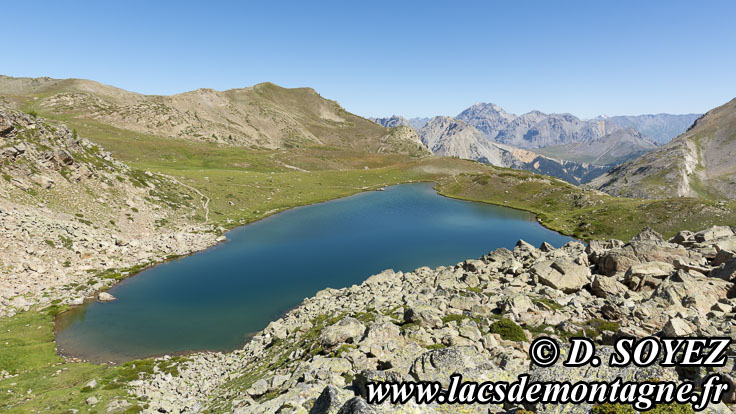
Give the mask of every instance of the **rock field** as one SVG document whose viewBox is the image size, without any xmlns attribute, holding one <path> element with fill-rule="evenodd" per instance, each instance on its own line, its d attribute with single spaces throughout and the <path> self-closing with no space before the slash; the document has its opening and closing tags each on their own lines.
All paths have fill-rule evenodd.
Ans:
<svg viewBox="0 0 736 414">
<path fill-rule="evenodd" d="M 648 228 L 628 243 L 616 240 L 592 241 L 588 246 L 574 241 L 558 249 L 546 243 L 536 248 L 520 240 L 513 251 L 501 248 L 477 260 L 467 260 L 452 267 L 422 268 L 406 273 L 387 271 L 374 275 L 358 286 L 323 290 L 268 326 L 243 348 L 229 353 L 199 353 L 179 363 L 179 375 L 161 374 L 131 383 L 131 395 L 148 400 L 150 412 L 201 412 L 207 410 L 241 413 L 479 413 L 512 412 L 523 407 L 434 405 L 370 406 L 364 402 L 366 381 L 435 380 L 446 384 L 453 372 L 478 381 L 515 380 L 519 374 L 529 373 L 534 380 L 627 379 L 691 379 L 698 383 L 709 373 L 706 369 L 678 370 L 656 366 L 648 368 L 564 368 L 559 364 L 545 369 L 530 365 L 527 350 L 532 339 L 543 334 L 565 342 L 572 336 L 586 336 L 598 343 L 599 353 L 610 353 L 610 344 L 619 336 L 677 335 L 736 336 L 735 314 L 736 236 L 730 227 L 716 227 L 696 233 L 684 231 L 668 241 Z M 524 407 L 536 413 L 591 412 L 591 405 Z M 732 384 L 735 377 L 732 358 L 721 371 Z M 728 405 L 711 405 L 708 412 L 731 413 Z M 736 403 L 733 386 L 725 402 Z"/>
</svg>

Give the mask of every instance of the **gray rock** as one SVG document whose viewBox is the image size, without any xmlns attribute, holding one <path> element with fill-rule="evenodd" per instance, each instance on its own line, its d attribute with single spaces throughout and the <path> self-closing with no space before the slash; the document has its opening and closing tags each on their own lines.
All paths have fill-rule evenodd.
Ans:
<svg viewBox="0 0 736 414">
<path fill-rule="evenodd" d="M 629 290 L 622 284 L 612 277 L 596 275 L 591 285 L 591 291 L 597 296 L 603 298 L 610 296 L 615 296 L 622 295 Z"/>
<path fill-rule="evenodd" d="M 642 231 L 631 239 L 631 241 L 647 241 L 664 242 L 663 236 L 650 227 L 645 227 Z"/>
<path fill-rule="evenodd" d="M 733 281 L 736 275 L 736 258 L 721 264 L 717 267 L 711 270 L 709 274 L 710 277 L 716 278 L 728 281 Z"/>
<path fill-rule="evenodd" d="M 404 312 L 404 321 L 407 323 L 416 323 L 422 326 L 433 328 L 442 326 L 441 314 L 434 308 L 424 305 L 419 305 L 415 306 L 407 307 Z"/>
<path fill-rule="evenodd" d="M 268 383 L 265 379 L 261 378 L 254 383 L 246 392 L 250 395 L 254 397 L 260 396 L 266 394 L 269 390 Z"/>
<path fill-rule="evenodd" d="M 403 381 L 403 377 L 401 373 L 392 371 L 363 370 L 356 375 L 352 384 L 358 394 L 364 397 L 367 397 L 367 383 L 371 382 L 375 383 L 390 382 L 399 382 Z"/>
<path fill-rule="evenodd" d="M 0 115 L 0 137 L 4 137 L 8 136 L 12 132 L 14 128 L 12 122 L 8 118 L 1 114 Z"/>
<path fill-rule="evenodd" d="M 507 379 L 513 377 L 513 372 L 500 370 L 489 360 L 487 356 L 477 351 L 475 347 L 467 346 L 454 346 L 448 348 L 428 351 L 417 358 L 412 365 L 409 373 L 416 381 L 436 381 L 441 383 L 445 386 L 449 385 L 450 376 L 454 374 L 460 374 L 465 378 L 473 378 L 477 381 L 484 381 Z"/>
<path fill-rule="evenodd" d="M 736 258 L 736 253 L 730 250 L 722 249 L 717 248 L 717 251 L 716 255 L 711 262 L 711 266 L 719 266 L 732 260 Z"/>
<path fill-rule="evenodd" d="M 694 233 L 690 231 L 686 230 L 682 230 L 669 241 L 672 243 L 674 243 L 683 245 L 694 241 Z"/>
<path fill-rule="evenodd" d="M 671 318 L 665 325 L 662 330 L 662 332 L 665 336 L 672 337 L 688 336 L 693 334 L 695 331 L 688 322 L 680 318 Z"/>
<path fill-rule="evenodd" d="M 573 293 L 579 291 L 582 287 L 590 282 L 590 277 L 591 273 L 588 267 L 575 263 L 572 259 L 566 258 L 562 258 L 552 261 L 545 261 L 537 263 L 532 267 L 532 271 L 538 276 L 539 282 L 545 285 L 562 291 L 566 293 Z"/>
<path fill-rule="evenodd" d="M 331 349 L 344 343 L 357 343 L 364 335 L 366 328 L 361 322 L 354 318 L 350 317 L 345 317 L 334 324 L 323 329 L 319 336 L 319 341 L 324 349 Z"/>
<path fill-rule="evenodd" d="M 376 412 L 366 401 L 359 397 L 354 397 L 346 402 L 340 409 L 337 414 L 372 414 Z"/>
<path fill-rule="evenodd" d="M 336 414 L 342 405 L 339 399 L 339 394 L 337 389 L 333 386 L 326 386 L 313 405 L 308 414 Z"/>
<path fill-rule="evenodd" d="M 734 234 L 731 228 L 727 226 L 714 226 L 710 228 L 696 233 L 695 233 L 694 237 L 696 241 L 701 243 L 711 241 L 716 239 L 734 236 Z"/>
<path fill-rule="evenodd" d="M 538 249 L 544 252 L 551 252 L 555 250 L 554 246 L 547 242 L 543 242 Z"/>
<path fill-rule="evenodd" d="M 693 275 L 681 270 L 675 273 L 663 281 L 652 293 L 650 300 L 659 300 L 667 306 L 671 306 L 675 309 L 692 308 L 696 309 L 704 314 L 708 313 L 711 309 L 719 300 L 727 298 L 729 290 L 734 286 L 730 283 L 719 279 Z"/>
<path fill-rule="evenodd" d="M 101 292 L 100 294 L 99 292 L 97 299 L 101 302 L 108 302 L 115 301 L 116 299 L 114 296 L 106 292 Z"/>
<path fill-rule="evenodd" d="M 519 294 L 517 295 L 511 296 L 503 299 L 499 306 L 504 313 L 511 313 L 517 315 L 524 313 L 535 307 L 528 295 L 524 294 Z"/>
</svg>

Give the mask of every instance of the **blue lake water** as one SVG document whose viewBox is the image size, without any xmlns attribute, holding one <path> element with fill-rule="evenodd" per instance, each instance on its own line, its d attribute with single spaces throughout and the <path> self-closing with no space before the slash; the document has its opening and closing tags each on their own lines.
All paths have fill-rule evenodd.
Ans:
<svg viewBox="0 0 736 414">
<path fill-rule="evenodd" d="M 247 338 L 314 293 L 327 287 L 340 288 L 360 283 L 369 276 L 389 268 L 408 272 L 422 266 L 453 265 L 466 258 L 476 258 L 499 247 L 512 248 L 519 238 L 538 246 L 545 240 L 558 247 L 572 239 L 544 228 L 529 213 L 491 205 L 450 199 L 438 195 L 429 184 L 410 184 L 388 188 L 384 191 L 362 193 L 351 197 L 286 211 L 229 232 L 227 242 L 202 252 L 156 266 L 122 282 L 109 291 L 118 300 L 108 303 L 92 303 L 72 309 L 57 319 L 57 344 L 62 353 L 98 362 L 113 361 L 117 362 L 149 356 L 199 350 L 232 350 L 244 344 Z"/>
</svg>

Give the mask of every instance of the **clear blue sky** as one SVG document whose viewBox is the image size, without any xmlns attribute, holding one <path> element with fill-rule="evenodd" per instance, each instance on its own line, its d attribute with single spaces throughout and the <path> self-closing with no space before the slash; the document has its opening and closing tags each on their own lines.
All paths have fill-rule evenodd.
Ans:
<svg viewBox="0 0 736 414">
<path fill-rule="evenodd" d="M 475 102 L 493 102 L 516 114 L 536 109 L 548 112 L 569 112 L 582 117 L 624 114 L 702 112 L 736 97 L 736 1 L 510 1 L 449 2 L 408 1 L 264 2 L 98 1 L 84 2 L 6 2 L 2 5 L 4 42 L 0 52 L 0 74 L 15 76 L 83 77 L 146 94 L 171 94 L 204 87 L 222 90 L 269 81 L 288 87 L 311 86 L 324 96 L 338 101 L 348 110 L 366 116 L 398 114 L 409 116 L 454 115 Z"/>
</svg>

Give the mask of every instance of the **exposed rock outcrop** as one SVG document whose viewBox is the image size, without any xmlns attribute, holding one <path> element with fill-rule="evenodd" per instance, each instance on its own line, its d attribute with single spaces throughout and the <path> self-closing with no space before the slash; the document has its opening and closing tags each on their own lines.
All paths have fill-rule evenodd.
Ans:
<svg viewBox="0 0 736 414">
<path fill-rule="evenodd" d="M 216 243 L 220 230 L 208 224 L 194 225 L 189 218 L 205 209 L 199 195 L 164 176 L 133 169 L 115 159 L 102 148 L 81 137 L 64 125 L 50 124 L 40 118 L 0 107 L 0 273 L 0 316 L 7 316 L 35 305 L 79 304 L 129 274 L 129 268 L 137 268 L 163 260 L 172 255 L 182 255 L 205 248 Z M 99 299 L 106 300 L 104 292 Z"/>
</svg>

